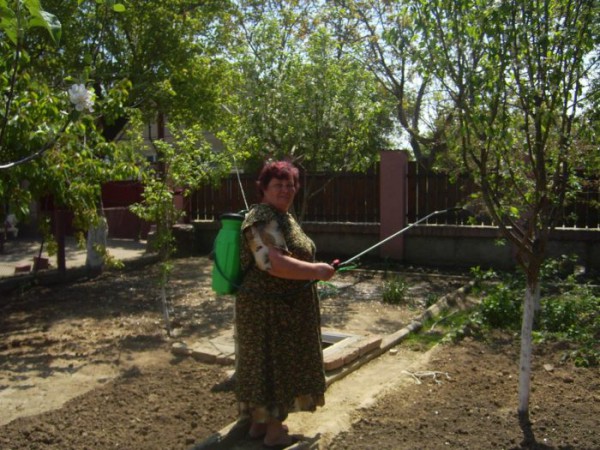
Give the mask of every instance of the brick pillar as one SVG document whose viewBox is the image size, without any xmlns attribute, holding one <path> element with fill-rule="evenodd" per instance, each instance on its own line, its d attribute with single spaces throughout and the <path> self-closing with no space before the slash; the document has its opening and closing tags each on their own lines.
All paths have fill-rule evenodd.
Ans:
<svg viewBox="0 0 600 450">
<path fill-rule="evenodd" d="M 381 160 L 380 167 L 380 240 L 384 239 L 405 227 L 406 219 L 406 194 L 408 158 L 408 154 L 404 151 L 383 151 L 380 155 Z M 404 235 L 402 234 L 387 242 L 380 247 L 380 257 L 387 257 L 398 260 L 402 260 L 404 256 Z"/>
</svg>

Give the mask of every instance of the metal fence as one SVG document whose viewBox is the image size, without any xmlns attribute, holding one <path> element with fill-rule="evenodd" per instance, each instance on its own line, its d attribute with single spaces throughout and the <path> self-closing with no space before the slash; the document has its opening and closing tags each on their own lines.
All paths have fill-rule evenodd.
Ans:
<svg viewBox="0 0 600 450">
<path fill-rule="evenodd" d="M 304 193 L 320 189 L 309 201 L 302 220 L 312 222 L 337 222 L 378 223 L 380 219 L 380 195 L 406 195 L 406 213 L 407 223 L 412 223 L 432 212 L 473 203 L 470 195 L 478 191 L 467 175 L 454 178 L 446 174 L 420 170 L 416 163 L 410 161 L 406 179 L 397 181 L 406 184 L 396 191 L 380 194 L 379 166 L 365 173 L 346 173 L 334 174 L 318 173 L 302 175 L 302 188 L 295 201 L 295 211 L 300 212 Z M 240 174 L 242 189 L 236 174 L 224 179 L 217 186 L 206 186 L 192 194 L 186 203 L 187 217 L 191 220 L 213 220 L 223 213 L 243 210 L 245 206 L 242 188 L 250 205 L 256 202 L 255 175 Z M 600 229 L 600 179 L 581 178 L 581 188 L 559 213 L 558 228 Z M 480 210 L 474 214 L 447 214 L 432 218 L 428 223 L 456 225 L 468 225 L 474 216 L 478 225 L 491 225 L 491 220 Z"/>
<path fill-rule="evenodd" d="M 379 174 L 377 170 L 372 170 L 366 173 L 340 173 L 336 174 L 318 173 L 303 175 L 301 179 L 301 189 L 295 200 L 294 206 L 296 213 L 301 214 L 304 195 L 312 195 L 306 201 L 303 220 L 315 222 L 344 222 L 375 223 L 379 222 Z M 240 174 L 239 179 L 235 174 L 223 179 L 217 186 L 206 186 L 192 193 L 186 203 L 187 217 L 191 220 L 213 220 L 223 213 L 239 211 L 245 209 L 244 194 L 249 205 L 257 202 L 256 175 Z"/>
</svg>

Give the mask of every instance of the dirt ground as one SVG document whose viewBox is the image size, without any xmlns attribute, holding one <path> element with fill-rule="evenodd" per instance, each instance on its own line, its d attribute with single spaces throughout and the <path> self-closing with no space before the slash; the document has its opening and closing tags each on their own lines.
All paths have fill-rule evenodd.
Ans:
<svg viewBox="0 0 600 450">
<path fill-rule="evenodd" d="M 157 267 L 151 266 L 136 271 L 113 273 L 67 285 L 36 287 L 2 296 L 0 306 L 0 449 L 187 449 L 236 420 L 236 406 L 226 367 L 206 364 L 170 353 L 171 344 L 216 335 L 232 326 L 233 297 L 215 297 L 210 288 L 210 262 L 205 258 L 177 259 L 168 289 L 174 337 L 166 336 L 156 283 Z M 467 340 L 458 345 L 438 346 L 428 351 L 401 345 L 330 386 L 321 415 L 293 415 L 289 422 L 292 432 L 299 431 L 319 438 L 316 449 L 482 449 L 521 448 L 522 433 L 516 417 L 518 342 L 513 335 L 499 334 L 488 343 Z M 532 429 L 540 449 L 600 449 L 600 379 L 598 369 L 579 369 L 561 360 L 566 348 L 546 344 L 536 348 L 531 400 Z M 410 287 L 406 307 L 381 304 L 381 276 L 364 270 L 337 275 L 333 284 L 323 286 L 323 327 L 347 332 L 385 334 L 399 330 L 429 302 L 465 283 L 464 278 L 429 272 L 402 274 Z"/>
</svg>

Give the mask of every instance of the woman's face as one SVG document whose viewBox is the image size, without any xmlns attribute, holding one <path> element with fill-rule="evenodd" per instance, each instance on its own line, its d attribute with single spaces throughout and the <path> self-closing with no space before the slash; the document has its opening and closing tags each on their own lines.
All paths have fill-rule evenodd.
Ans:
<svg viewBox="0 0 600 450">
<path fill-rule="evenodd" d="M 296 193 L 296 188 L 292 178 L 282 179 L 272 178 L 264 191 L 263 202 L 271 205 L 281 211 L 286 212 L 288 211 L 292 204 Z"/>
</svg>

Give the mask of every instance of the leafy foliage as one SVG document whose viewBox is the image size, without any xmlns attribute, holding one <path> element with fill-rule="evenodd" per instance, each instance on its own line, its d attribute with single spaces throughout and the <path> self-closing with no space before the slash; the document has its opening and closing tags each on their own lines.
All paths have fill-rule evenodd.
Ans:
<svg viewBox="0 0 600 450">
<path fill-rule="evenodd" d="M 231 52 L 238 81 L 234 84 L 234 95 L 227 107 L 229 116 L 220 135 L 230 151 L 238 152 L 238 161 L 245 160 L 249 170 L 254 170 L 269 158 L 277 159 L 290 158 L 307 172 L 328 171 L 332 172 L 365 170 L 375 162 L 379 150 L 389 146 L 387 137 L 392 127 L 392 106 L 389 94 L 379 87 L 373 75 L 346 49 L 350 43 L 334 33 L 329 9 L 318 1 L 297 2 L 281 0 L 267 3 L 240 1 L 236 24 L 240 32 L 238 46 Z M 302 205 L 298 214 L 301 220 L 309 200 L 324 186 L 313 184 L 311 179 L 302 183 Z"/>
<path fill-rule="evenodd" d="M 482 323 L 494 328 L 508 328 L 516 330 L 519 328 L 522 312 L 522 290 L 517 287 L 513 279 L 506 283 L 502 283 L 498 285 L 487 294 L 482 301 L 479 310 Z"/>
<path fill-rule="evenodd" d="M 254 148 L 253 155 L 260 158 L 290 156 L 302 159 L 302 163 L 311 170 L 352 168 L 359 161 L 358 157 L 374 150 L 366 144 L 375 136 L 379 126 L 376 119 L 382 112 L 382 104 L 376 104 L 377 92 L 373 87 L 373 80 L 357 63 L 339 52 L 339 44 L 325 26 L 318 24 L 316 15 L 291 8 L 282 16 L 270 11 L 261 21 L 242 25 L 253 29 L 246 44 L 248 49 L 241 56 L 239 65 L 244 83 L 240 88 L 240 94 L 252 102 L 239 104 L 249 116 L 240 131 L 247 130 L 258 139 L 259 148 Z M 285 47 L 281 47 L 280 42 L 285 42 Z"/>
<path fill-rule="evenodd" d="M 83 0 L 76 2 L 46 0 L 43 11 L 37 0 L 0 2 L 0 35 L 7 35 L 10 39 L 0 41 L 0 82 L 3 98 L 0 120 L 0 166 L 0 199 L 3 205 L 2 215 L 9 211 L 27 220 L 31 201 L 50 198 L 56 208 L 71 210 L 74 214 L 76 227 L 85 230 L 96 223 L 101 212 L 100 187 L 106 180 L 137 179 L 145 165 L 140 152 L 142 147 L 116 141 L 127 125 L 142 132 L 134 123 L 140 117 L 145 121 L 153 120 L 157 112 L 169 114 L 173 121 L 190 135 L 216 126 L 222 93 L 218 83 L 225 77 L 229 64 L 215 56 L 225 40 L 228 2 L 216 1 L 202 7 L 186 0 L 167 2 L 136 1 L 124 3 L 113 0 Z M 75 83 L 94 90 L 96 100 L 93 114 L 74 111 L 65 92 Z M 194 166 L 173 163 L 178 171 Z M 172 181 L 189 176 L 172 175 Z M 190 158 L 197 158 L 197 154 L 191 151 Z"/>
<path fill-rule="evenodd" d="M 572 359 L 577 365 L 588 366 L 597 366 L 600 362 L 600 349 L 598 338 L 600 334 L 600 292 L 597 286 L 579 283 L 573 275 L 573 266 L 564 264 L 573 260 L 573 256 L 565 255 L 561 258 L 549 259 L 542 268 L 544 291 L 537 317 L 534 334 L 537 342 L 554 340 L 568 343 L 573 349 L 565 352 L 564 359 Z M 483 335 L 486 330 L 497 328 L 515 331 L 519 329 L 522 312 L 522 298 L 525 287 L 525 281 L 522 275 L 512 273 L 498 274 L 493 272 L 476 269 L 477 278 L 475 282 L 482 299 L 479 305 L 471 315 L 468 324 L 462 331 L 469 329 L 471 333 Z"/>
<path fill-rule="evenodd" d="M 600 366 L 600 346 L 598 345 L 600 333 L 600 293 L 597 287 L 567 283 L 568 288 L 563 288 L 560 292 L 543 299 L 541 304 L 542 308 L 539 324 L 540 332 L 538 336 L 538 340 L 551 340 L 575 342 L 575 348 L 565 353 L 564 358 L 573 360 L 577 366 Z"/>
<path fill-rule="evenodd" d="M 75 83 L 69 69 L 63 65 L 60 75 L 54 73 L 55 61 L 61 53 L 62 41 L 58 42 L 56 31 L 50 41 L 35 31 L 39 28 L 45 28 L 49 31 L 64 30 L 57 16 L 41 10 L 39 2 L 10 3 L 8 10 L 14 15 L 18 29 L 15 42 L 3 42 L 0 46 L 3 62 L 0 66 L 0 78 L 3 84 L 3 108 L 0 126 L 0 161 L 2 165 L 0 195 L 3 206 L 23 219 L 27 218 L 29 205 L 40 198 L 51 199 L 57 208 L 66 208 L 74 212 L 76 226 L 85 229 L 97 222 L 101 182 L 131 173 L 132 167 L 126 157 L 119 152 L 116 146 L 107 143 L 98 129 L 96 119 L 86 111 L 78 111 L 70 101 L 66 90 Z M 98 114 L 102 115 L 105 107 L 116 99 L 126 98 L 128 85 L 124 83 L 115 83 L 94 106 Z M 2 30 L 10 34 L 12 25 L 3 21 Z M 48 21 L 46 27 L 41 19 Z M 29 13 L 34 19 L 28 18 Z"/>
</svg>

